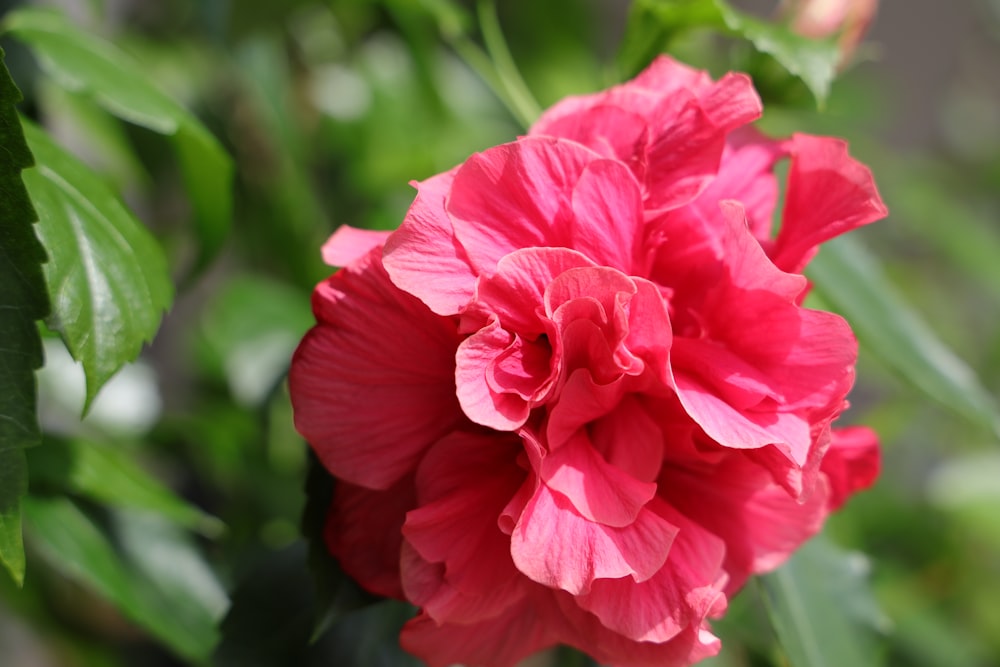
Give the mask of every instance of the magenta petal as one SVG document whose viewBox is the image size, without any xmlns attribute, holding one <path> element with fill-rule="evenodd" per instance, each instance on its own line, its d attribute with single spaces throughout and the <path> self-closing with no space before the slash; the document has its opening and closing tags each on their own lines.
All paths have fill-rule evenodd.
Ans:
<svg viewBox="0 0 1000 667">
<path fill-rule="evenodd" d="M 754 449 L 774 444 L 799 466 L 806 464 L 811 443 L 809 422 L 800 415 L 769 410 L 738 410 L 719 396 L 716 389 L 707 387 L 699 378 L 682 371 L 675 371 L 674 379 L 677 392 L 684 409 L 708 436 L 724 446 L 739 449 Z"/>
<path fill-rule="evenodd" d="M 648 482 L 657 479 L 663 460 L 665 444 L 663 431 L 637 398 L 626 395 L 609 414 L 588 425 L 591 440 L 594 446 L 610 464 L 624 471 L 637 480 Z"/>
<path fill-rule="evenodd" d="M 454 357 L 459 339 L 452 320 L 434 315 L 420 301 L 394 287 L 379 262 L 377 248 L 360 261 L 344 269 L 317 287 L 312 300 L 318 323 L 304 338 L 293 357 L 289 379 L 296 428 L 314 449 L 322 462 L 333 474 L 352 483 L 374 489 L 386 489 L 412 469 L 427 446 L 452 429 L 463 418 L 455 396 Z"/>
<path fill-rule="evenodd" d="M 624 527 L 633 523 L 641 509 L 652 499 L 656 492 L 656 484 L 651 482 L 641 482 L 622 470 L 610 464 L 594 449 L 585 433 L 581 432 L 563 446 L 551 452 L 542 462 L 541 475 L 547 485 L 570 500 L 577 512 L 586 519 L 609 526 Z"/>
<path fill-rule="evenodd" d="M 720 201 L 729 200 L 739 201 L 745 209 L 748 224 L 753 235 L 765 249 L 770 249 L 773 242 L 771 238 L 772 219 L 778 195 L 778 183 L 773 171 L 777 162 L 787 155 L 786 141 L 768 139 L 750 126 L 731 133 L 728 137 L 716 178 L 692 204 L 699 209 L 704 217 L 712 217 Z"/>
<path fill-rule="evenodd" d="M 677 529 L 664 519 L 646 509 L 641 510 L 633 524 L 620 528 L 596 524 L 580 515 L 565 497 L 541 484 L 524 510 L 511 536 L 511 552 L 517 568 L 534 581 L 575 594 L 586 593 L 596 579 L 629 577 L 636 581 L 643 581 L 656 574 L 666 558 Z"/>
<path fill-rule="evenodd" d="M 378 595 L 403 599 L 403 593 L 400 577 L 401 529 L 407 512 L 416 503 L 412 477 L 406 477 L 385 491 L 374 491 L 343 482 L 337 483 L 325 526 L 324 537 L 329 550 L 338 560 L 344 571 L 366 589 Z"/>
<path fill-rule="evenodd" d="M 407 651 L 419 657 L 430 667 L 449 667 L 456 664 L 512 667 L 528 656 L 558 642 L 562 616 L 548 597 L 540 594 L 521 601 L 497 617 L 483 621 L 466 624 L 447 623 L 441 625 L 424 612 L 404 625 L 400 638 L 400 645 Z"/>
<path fill-rule="evenodd" d="M 702 526 L 660 502 L 656 511 L 679 529 L 665 564 L 653 577 L 638 583 L 629 579 L 605 579 L 594 581 L 588 594 L 576 597 L 580 607 L 595 614 L 606 627 L 636 641 L 666 642 L 692 626 L 699 626 L 712 611 L 717 613 L 726 606 L 723 591 L 726 581 L 722 566 L 726 549 L 725 543 Z"/>
<path fill-rule="evenodd" d="M 473 422 L 502 431 L 511 431 L 523 425 L 529 415 L 530 407 L 524 398 L 512 392 L 501 392 L 494 389 L 495 383 L 491 382 L 495 362 L 514 342 L 514 336 L 503 329 L 495 318 L 491 323 L 461 343 L 456 354 L 456 374 L 457 396 L 462 409 Z"/>
<path fill-rule="evenodd" d="M 418 194 L 400 227 L 386 241 L 383 260 L 388 273 L 399 288 L 418 297 L 433 311 L 441 315 L 453 315 L 459 313 L 472 297 L 474 291 L 476 275 L 455 236 L 451 221 L 445 209 L 447 198 L 455 176 L 454 170 L 433 177 L 418 184 Z"/>
<path fill-rule="evenodd" d="M 448 204 L 456 235 L 475 269 L 481 274 L 493 275 L 500 259 L 518 249 L 534 247 L 560 247 L 576 249 L 595 262 L 626 270 L 631 266 L 634 241 L 642 222 L 637 198 L 638 186 L 628 168 L 618 162 L 604 159 L 578 143 L 549 137 L 527 137 L 516 142 L 496 147 L 471 157 L 456 174 Z"/>
<path fill-rule="evenodd" d="M 821 470 L 829 479 L 831 490 L 829 505 L 831 511 L 839 508 L 853 493 L 870 487 L 878 476 L 881 464 L 877 435 L 872 429 L 858 426 L 832 430 L 831 445 L 822 461 Z"/>
<path fill-rule="evenodd" d="M 886 217 L 887 210 L 876 189 L 870 170 L 849 156 L 846 142 L 833 138 L 794 134 L 790 143 L 792 158 L 781 228 L 776 239 L 772 259 L 779 268 L 792 272 L 800 272 L 812 257 L 820 243 L 858 227 Z"/>
<path fill-rule="evenodd" d="M 546 429 L 546 440 L 550 448 L 555 449 L 572 437 L 579 428 L 608 414 L 617 404 L 625 394 L 626 388 L 621 380 L 607 384 L 598 384 L 588 369 L 581 368 L 571 372 L 562 388 L 560 398 L 550 409 L 549 419 Z"/>
<path fill-rule="evenodd" d="M 339 267 L 347 266 L 368 254 L 373 248 L 382 247 L 389 236 L 390 232 L 354 228 L 343 224 L 324 244 L 321 249 L 323 260 L 328 265 Z"/>
<path fill-rule="evenodd" d="M 532 247 L 515 251 L 499 260 L 495 275 L 480 278 L 476 289 L 476 301 L 498 316 L 504 327 L 521 335 L 542 334 L 547 330 L 543 323 L 542 307 L 546 290 L 551 282 L 558 276 L 569 269 L 596 266 L 592 261 L 579 252 L 565 248 L 546 248 Z"/>
<path fill-rule="evenodd" d="M 774 569 L 805 541 L 819 530 L 827 514 L 827 486 L 823 478 L 810 495 L 800 500 L 773 481 L 768 470 L 744 456 L 736 454 L 728 457 L 713 469 L 707 478 L 704 469 L 676 466 L 671 469 L 665 468 L 660 483 L 665 500 L 699 525 L 721 538 L 726 545 L 725 568 L 730 577 L 726 593 L 731 593 L 740 588 L 750 575 Z"/>
</svg>

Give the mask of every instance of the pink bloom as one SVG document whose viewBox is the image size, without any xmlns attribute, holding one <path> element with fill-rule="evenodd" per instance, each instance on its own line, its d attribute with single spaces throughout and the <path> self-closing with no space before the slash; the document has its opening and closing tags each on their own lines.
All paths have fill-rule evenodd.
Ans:
<svg viewBox="0 0 1000 667">
<path fill-rule="evenodd" d="M 688 665 L 719 651 L 707 620 L 723 614 L 729 597 L 752 575 L 775 568 L 820 528 L 827 514 L 874 480 L 879 465 L 876 439 L 868 429 L 832 430 L 853 381 L 857 343 L 841 317 L 800 306 L 809 286 L 801 272 L 822 242 L 886 214 L 867 169 L 849 157 L 840 140 L 802 135 L 774 141 L 745 126 L 761 112 L 748 78 L 733 73 L 714 83 L 707 75 L 661 57 L 633 81 L 598 94 L 566 99 L 547 111 L 525 138 L 474 155 L 456 169 L 424 181 L 400 229 L 390 235 L 341 228 L 324 248 L 325 258 L 346 267 L 316 288 L 314 306 L 318 322 L 294 356 L 290 380 L 297 427 L 340 483 L 330 511 L 326 540 L 346 571 L 372 592 L 407 599 L 421 611 L 403 630 L 402 644 L 430 664 L 508 665 L 557 642 L 579 647 L 603 663 L 627 666 Z M 782 159 L 791 159 L 779 232 L 771 233 L 778 187 L 773 168 Z"/>
<path fill-rule="evenodd" d="M 878 6 L 878 0 L 786 0 L 782 10 L 790 21 L 793 30 L 803 36 L 818 39 L 837 36 L 842 62 L 846 61 L 854 51 L 875 18 Z"/>
</svg>

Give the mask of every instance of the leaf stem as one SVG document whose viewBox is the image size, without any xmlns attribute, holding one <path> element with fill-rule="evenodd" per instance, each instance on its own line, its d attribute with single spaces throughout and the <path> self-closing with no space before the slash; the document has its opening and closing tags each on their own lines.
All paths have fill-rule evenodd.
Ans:
<svg viewBox="0 0 1000 667">
<path fill-rule="evenodd" d="M 497 14 L 494 0 L 480 0 L 477 4 L 478 18 L 485 46 L 495 68 L 496 73 L 512 105 L 512 109 L 526 130 L 541 113 L 541 109 L 522 78 L 505 41 Z"/>
</svg>

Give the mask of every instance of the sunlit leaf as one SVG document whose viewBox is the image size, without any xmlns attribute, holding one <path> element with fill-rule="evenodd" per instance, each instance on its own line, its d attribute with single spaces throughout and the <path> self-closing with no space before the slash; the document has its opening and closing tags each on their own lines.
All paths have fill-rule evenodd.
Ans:
<svg viewBox="0 0 1000 667">
<path fill-rule="evenodd" d="M 183 526 L 216 536 L 223 528 L 221 522 L 180 498 L 137 463 L 132 452 L 108 445 L 78 440 L 61 440 L 46 438 L 45 446 L 31 451 L 29 455 L 33 486 L 46 485 L 64 492 L 72 492 L 113 507 L 150 512 Z"/>
<path fill-rule="evenodd" d="M 27 469 L 22 449 L 38 443 L 40 437 L 36 412 L 36 383 L 34 371 L 42 365 L 42 349 L 36 321 L 45 317 L 49 309 L 42 267 L 46 254 L 35 233 L 33 222 L 37 219 L 22 179 L 22 170 L 32 165 L 32 156 L 26 144 L 15 106 L 22 98 L 9 74 L 0 49 L 0 150 L 0 561 L 19 584 L 23 581 L 25 564 L 22 544 L 20 499 L 27 487 Z"/>
<path fill-rule="evenodd" d="M 112 44 L 81 30 L 59 13 L 33 8 L 25 8 L 9 13 L 3 27 L 32 48 L 44 70 L 66 89 L 89 93 L 99 105 L 123 119 L 174 139 L 186 187 L 193 203 L 201 246 L 199 265 L 204 265 L 220 248 L 229 230 L 232 205 L 232 162 L 219 143 L 192 114 L 154 85 L 139 63 Z"/>
<path fill-rule="evenodd" d="M 193 661 L 204 662 L 217 640 L 216 621 L 225 610 L 227 601 L 217 581 L 183 534 L 169 524 L 151 517 L 125 513 L 118 514 L 113 535 L 66 497 L 44 498 L 29 496 L 24 501 L 25 524 L 32 544 L 54 568 L 91 589 L 111 602 L 125 615 L 165 643 L 179 655 Z"/>
<path fill-rule="evenodd" d="M 74 358 L 83 364 L 87 380 L 86 411 L 100 388 L 123 364 L 136 358 L 144 341 L 150 341 L 158 328 L 163 312 L 171 303 L 173 289 L 163 254 L 156 241 L 100 179 L 32 124 L 24 123 L 25 134 L 37 161 L 36 168 L 25 172 L 24 180 L 39 215 L 38 231 L 51 257 L 44 270 L 53 309 L 46 323 L 51 329 L 60 333 Z"/>
<path fill-rule="evenodd" d="M 748 42 L 756 51 L 769 55 L 789 73 L 803 82 L 820 105 L 824 103 L 835 75 L 840 54 L 835 41 L 811 39 L 798 35 L 782 24 L 761 20 L 734 8 L 723 0 L 637 0 L 632 6 L 619 60 L 626 75 L 633 75 L 683 34 L 693 30 L 710 29 Z"/>
<path fill-rule="evenodd" d="M 875 667 L 884 665 L 878 639 L 879 633 L 888 630 L 888 623 L 871 594 L 868 582 L 869 561 L 859 554 L 842 552 L 820 536 L 805 544 L 786 564 L 776 571 L 761 578 L 772 622 L 782 647 L 792 667 Z"/>
<path fill-rule="evenodd" d="M 850 238 L 842 237 L 827 244 L 810 265 L 808 272 L 822 298 L 850 321 L 862 345 L 871 351 L 878 360 L 929 397 L 978 424 L 1000 435 L 1000 416 L 995 399 L 984 388 L 971 368 L 937 338 L 933 331 L 902 299 L 882 272 L 877 262 L 865 248 Z"/>
</svg>

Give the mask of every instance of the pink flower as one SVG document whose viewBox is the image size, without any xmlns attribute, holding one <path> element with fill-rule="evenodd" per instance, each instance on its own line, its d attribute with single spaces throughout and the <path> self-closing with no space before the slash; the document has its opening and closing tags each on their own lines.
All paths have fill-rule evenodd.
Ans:
<svg viewBox="0 0 1000 667">
<path fill-rule="evenodd" d="M 801 307 L 809 285 L 801 272 L 822 242 L 886 214 L 867 169 L 849 157 L 841 140 L 801 135 L 774 141 L 745 126 L 761 112 L 748 78 L 732 73 L 715 82 L 703 73 L 661 57 L 633 81 L 598 94 L 566 99 L 547 111 L 525 138 L 474 155 L 456 169 L 424 181 L 401 227 L 392 235 L 341 228 L 324 248 L 326 261 L 346 267 L 316 288 L 313 305 L 318 322 L 294 355 L 290 381 L 297 427 L 340 483 L 328 517 L 327 543 L 346 571 L 372 592 L 408 600 L 421 611 L 403 630 L 402 645 L 431 664 L 508 665 L 557 642 L 579 647 L 603 663 L 627 666 L 688 665 L 719 651 L 707 620 L 723 614 L 729 597 L 752 575 L 778 567 L 852 493 L 871 484 L 879 469 L 876 436 L 867 429 L 832 430 L 854 378 L 856 343 L 848 325 L 836 315 Z M 774 165 L 791 158 L 779 231 L 770 228 L 778 190 Z"/>
<path fill-rule="evenodd" d="M 864 36 L 874 19 L 878 8 L 878 0 L 786 0 L 781 10 L 790 21 L 793 30 L 803 36 L 818 39 L 837 36 L 842 63 L 847 61 L 853 53 Z"/>
</svg>

